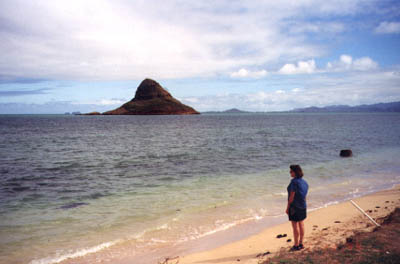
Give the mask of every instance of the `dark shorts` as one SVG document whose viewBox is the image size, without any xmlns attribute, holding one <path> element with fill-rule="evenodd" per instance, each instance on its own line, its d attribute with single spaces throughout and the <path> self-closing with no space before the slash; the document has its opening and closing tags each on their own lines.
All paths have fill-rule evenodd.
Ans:
<svg viewBox="0 0 400 264">
<path fill-rule="evenodd" d="M 307 215 L 306 209 L 298 208 L 294 206 L 290 206 L 289 211 L 289 219 L 290 221 L 294 221 L 298 222 L 299 221 L 304 221 L 302 220 L 306 219 Z"/>
</svg>

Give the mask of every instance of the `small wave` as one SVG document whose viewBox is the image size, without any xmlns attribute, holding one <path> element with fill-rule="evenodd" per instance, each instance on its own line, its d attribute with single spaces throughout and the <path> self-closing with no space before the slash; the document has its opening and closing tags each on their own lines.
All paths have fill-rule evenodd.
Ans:
<svg viewBox="0 0 400 264">
<path fill-rule="evenodd" d="M 158 180 L 162 181 L 173 181 L 177 179 L 175 177 L 167 176 L 168 177 L 163 177 Z"/>
<path fill-rule="evenodd" d="M 89 254 L 94 253 L 109 247 L 121 242 L 121 240 L 114 240 L 116 241 L 106 242 L 93 247 L 84 248 L 71 253 L 67 253 L 62 255 L 58 255 L 53 257 L 48 257 L 36 260 L 32 260 L 29 264 L 50 264 L 59 263 L 63 261 L 71 258 L 75 258 L 84 256 Z"/>
<path fill-rule="evenodd" d="M 338 204 L 341 201 L 332 201 L 328 202 L 324 204 L 321 206 L 313 208 L 307 209 L 308 212 L 309 210 L 309 212 L 324 208 L 325 208 L 332 205 Z"/>
<path fill-rule="evenodd" d="M 334 205 L 339 203 L 339 201 L 330 201 L 332 202 L 328 202 L 323 205 L 324 208 L 325 206 L 325 208 L 329 206 Z"/>
<path fill-rule="evenodd" d="M 161 225 L 157 227 L 156 226 L 156 230 L 159 230 L 170 229 L 169 225 L 166 223 Z"/>
<path fill-rule="evenodd" d="M 88 205 L 88 203 L 80 202 L 76 202 L 72 203 L 66 204 L 57 208 L 58 209 L 70 209 L 85 205 Z"/>
<path fill-rule="evenodd" d="M 168 243 L 169 241 L 161 239 L 153 238 L 151 238 L 150 241 L 151 241 L 150 244 L 159 244 Z"/>
<path fill-rule="evenodd" d="M 278 193 L 273 193 L 273 195 L 278 196 L 287 196 L 287 192 L 276 192 Z"/>
<path fill-rule="evenodd" d="M 127 237 L 126 240 L 133 240 L 139 242 L 143 242 L 145 241 L 144 237 L 147 233 L 155 231 L 165 230 L 169 230 L 170 228 L 169 224 L 167 223 L 165 223 L 158 226 L 151 228 L 146 229 L 136 234 Z M 156 238 L 155 238 L 150 239 L 154 242 L 158 239 Z M 140 247 L 142 246 L 137 246 Z"/>
<path fill-rule="evenodd" d="M 260 220 L 264 217 L 258 214 L 254 214 L 253 216 L 246 218 L 241 219 L 233 222 L 227 223 L 223 223 L 223 220 L 218 220 L 214 223 L 218 223 L 219 225 L 213 229 L 202 233 L 199 233 L 196 231 L 187 237 L 178 240 L 178 242 L 185 242 L 189 240 L 193 240 L 205 237 L 234 227 L 238 225 L 243 224 L 250 221 L 256 221 Z"/>
<path fill-rule="evenodd" d="M 359 193 L 359 189 L 357 188 L 354 190 L 349 192 L 349 194 L 355 194 Z"/>
<path fill-rule="evenodd" d="M 97 199 L 101 198 L 105 196 L 107 196 L 110 194 L 106 191 L 104 192 L 98 192 L 92 193 L 85 195 L 81 196 L 80 199 L 84 200 L 89 199 L 89 200 L 93 199 Z"/>
</svg>

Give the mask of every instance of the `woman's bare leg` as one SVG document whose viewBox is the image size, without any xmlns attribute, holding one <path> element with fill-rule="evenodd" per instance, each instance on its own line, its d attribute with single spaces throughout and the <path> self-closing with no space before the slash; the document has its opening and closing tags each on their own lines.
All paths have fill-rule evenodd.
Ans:
<svg viewBox="0 0 400 264">
<path fill-rule="evenodd" d="M 299 244 L 299 233 L 298 222 L 292 221 L 291 220 L 292 225 L 294 238 L 295 246 L 298 246 Z"/>
<path fill-rule="evenodd" d="M 297 222 L 299 223 L 299 228 L 300 238 L 299 243 L 302 244 L 303 242 L 304 235 L 305 231 L 304 225 L 304 221 Z"/>
</svg>

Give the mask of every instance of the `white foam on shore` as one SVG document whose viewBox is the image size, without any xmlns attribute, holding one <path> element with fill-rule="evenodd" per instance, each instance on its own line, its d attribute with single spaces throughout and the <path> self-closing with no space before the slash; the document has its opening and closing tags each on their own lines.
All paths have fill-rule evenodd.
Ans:
<svg viewBox="0 0 400 264">
<path fill-rule="evenodd" d="M 54 256 L 44 257 L 46 258 L 32 260 L 29 264 L 54 264 L 59 263 L 66 260 L 85 256 L 90 254 L 95 253 L 110 247 L 118 243 L 127 241 L 123 239 L 119 239 L 114 241 L 102 243 L 98 245 L 91 247 L 84 248 L 73 252 L 63 253 L 58 253 Z M 256 214 L 254 216 L 238 220 L 234 222 L 230 223 L 222 223 L 216 228 L 206 232 L 202 233 L 194 233 L 184 238 L 180 239 L 174 243 L 175 245 L 180 243 L 205 237 L 231 228 L 238 225 L 254 220 L 259 220 L 264 217 Z M 163 224 L 155 228 L 146 230 L 145 230 L 136 235 L 130 238 L 141 242 L 141 238 L 146 234 L 144 233 L 155 230 L 169 229 L 169 224 Z M 147 245 L 156 244 L 162 244 L 172 242 L 167 240 L 155 238 L 151 238 Z"/>
<path fill-rule="evenodd" d="M 273 193 L 273 195 L 278 196 L 287 196 L 287 192 L 275 192 L 277 193 Z"/>
<path fill-rule="evenodd" d="M 309 212 L 328 207 L 329 206 L 349 201 L 351 199 L 352 199 L 365 196 L 374 193 L 381 191 L 388 190 L 395 188 L 400 182 L 398 181 L 392 180 L 392 184 L 387 184 L 389 185 L 382 186 L 379 188 L 373 188 L 372 186 L 367 190 L 360 191 L 360 189 L 356 188 L 348 193 L 348 195 L 344 196 L 342 199 L 331 201 L 325 203 L 321 206 L 308 209 L 306 210 Z"/>
<path fill-rule="evenodd" d="M 319 207 L 318 207 L 307 209 L 308 212 L 310 212 L 320 209 L 325 208 L 332 205 L 339 204 L 339 201 L 330 201 L 332 202 L 328 202 Z"/>
<path fill-rule="evenodd" d="M 98 245 L 92 247 L 88 247 L 71 252 L 62 254 L 63 253 L 57 253 L 56 256 L 51 256 L 36 260 L 32 260 L 29 264 L 52 264 L 59 263 L 65 260 L 85 256 L 89 254 L 95 253 L 115 245 L 122 242 L 126 241 L 126 239 L 118 239 L 116 240 L 102 243 Z M 157 230 L 168 229 L 169 227 L 167 223 L 166 223 L 151 229 L 145 230 L 129 238 L 132 239 L 143 242 L 142 237 L 148 232 L 153 230 Z M 160 243 L 167 243 L 168 241 L 160 239 L 155 238 L 151 238 L 149 244 Z"/>
<path fill-rule="evenodd" d="M 205 237 L 219 232 L 227 230 L 241 224 L 243 224 L 250 221 L 257 221 L 262 219 L 265 217 L 258 214 L 254 214 L 253 216 L 246 218 L 241 219 L 233 222 L 227 223 L 223 223 L 223 220 L 218 220 L 216 221 L 217 227 L 208 231 L 202 233 L 194 232 L 191 234 L 185 237 L 178 240 L 175 244 L 175 245 L 180 243 L 190 241 L 188 240 L 193 240 Z"/>
<path fill-rule="evenodd" d="M 36 260 L 32 260 L 29 264 L 50 264 L 59 263 L 63 261 L 68 259 L 80 257 L 100 251 L 116 244 L 122 241 L 123 240 L 114 240 L 116 241 L 107 242 L 91 247 L 81 249 L 74 252 L 64 254 L 55 256 L 53 257 L 48 257 Z"/>
</svg>

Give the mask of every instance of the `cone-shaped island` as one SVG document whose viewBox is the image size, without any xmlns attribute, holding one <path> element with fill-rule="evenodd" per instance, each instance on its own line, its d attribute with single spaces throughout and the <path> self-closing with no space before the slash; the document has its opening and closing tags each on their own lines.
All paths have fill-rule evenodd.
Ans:
<svg viewBox="0 0 400 264">
<path fill-rule="evenodd" d="M 176 99 L 157 82 L 153 80 L 149 79 L 144 79 L 141 83 L 137 89 L 135 96 L 132 100 L 124 104 L 118 108 L 113 110 L 102 113 L 104 115 L 177 115 L 196 114 L 200 114 L 191 107 L 181 103 L 180 101 Z"/>
</svg>

